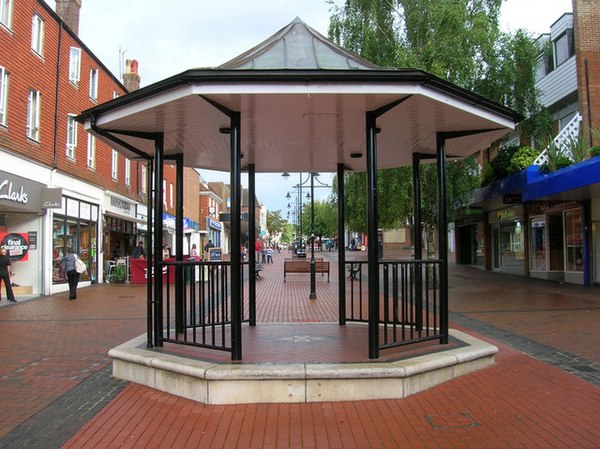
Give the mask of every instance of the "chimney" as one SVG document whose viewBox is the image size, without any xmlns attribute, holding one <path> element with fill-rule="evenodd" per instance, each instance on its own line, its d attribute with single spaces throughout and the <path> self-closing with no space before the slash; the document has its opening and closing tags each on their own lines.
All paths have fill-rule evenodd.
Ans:
<svg viewBox="0 0 600 449">
<path fill-rule="evenodd" d="M 141 78 L 138 72 L 138 61 L 134 59 L 134 60 L 127 59 L 126 64 L 125 71 L 123 75 L 123 83 L 126 89 L 130 92 L 140 89 L 140 84 Z"/>
<path fill-rule="evenodd" d="M 78 35 L 79 24 L 79 20 L 81 5 L 81 0 L 56 0 L 56 12 L 58 15 L 75 34 Z"/>
</svg>

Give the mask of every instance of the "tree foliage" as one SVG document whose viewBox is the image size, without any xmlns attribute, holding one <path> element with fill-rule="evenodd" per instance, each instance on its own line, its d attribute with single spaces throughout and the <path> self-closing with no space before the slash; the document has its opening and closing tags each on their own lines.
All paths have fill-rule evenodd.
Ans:
<svg viewBox="0 0 600 449">
<path fill-rule="evenodd" d="M 499 30 L 499 17 L 502 0 L 346 0 L 342 7 L 333 6 L 328 36 L 346 48 L 383 67 L 407 67 L 424 70 L 472 91 L 509 106 L 525 116 L 541 117 L 535 86 L 535 67 L 538 51 L 532 38 L 522 30 L 510 35 Z M 378 171 L 378 222 L 380 228 L 389 229 L 412 221 L 412 169 L 404 168 Z M 473 158 L 447 163 L 447 196 L 450 202 L 447 208 L 451 221 L 454 208 L 468 203 L 469 193 L 479 185 L 479 170 Z M 347 226 L 358 231 L 366 231 L 366 175 L 362 173 L 345 174 Z M 423 164 L 421 168 L 423 225 L 429 241 L 437 224 L 437 188 L 435 164 Z M 531 129 L 546 121 L 538 119 L 527 122 Z"/>
<path fill-rule="evenodd" d="M 325 237 L 337 235 L 337 207 L 333 202 L 317 200 L 314 203 L 314 235 L 318 237 Z M 304 207 L 302 217 L 302 227 L 305 235 L 310 235 L 311 231 L 310 220 L 310 204 L 306 204 Z"/>
<path fill-rule="evenodd" d="M 267 211 L 267 229 L 270 235 L 273 236 L 280 233 L 284 232 L 287 221 L 282 218 L 280 209 L 275 211 Z"/>
</svg>

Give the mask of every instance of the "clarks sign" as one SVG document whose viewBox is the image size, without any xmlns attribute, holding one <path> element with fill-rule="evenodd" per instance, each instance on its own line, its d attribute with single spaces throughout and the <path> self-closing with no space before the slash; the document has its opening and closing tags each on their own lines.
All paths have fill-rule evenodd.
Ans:
<svg viewBox="0 0 600 449">
<path fill-rule="evenodd" d="M 11 208 L 34 212 L 42 212 L 42 189 L 46 187 L 42 184 L 8 173 L 0 171 L 0 210 L 3 206 Z"/>
<path fill-rule="evenodd" d="M 7 179 L 3 179 L 5 180 L 0 181 L 0 199 L 6 200 L 14 202 L 23 204 L 27 204 L 28 200 L 28 195 L 25 191 L 24 186 L 17 186 Z"/>
</svg>

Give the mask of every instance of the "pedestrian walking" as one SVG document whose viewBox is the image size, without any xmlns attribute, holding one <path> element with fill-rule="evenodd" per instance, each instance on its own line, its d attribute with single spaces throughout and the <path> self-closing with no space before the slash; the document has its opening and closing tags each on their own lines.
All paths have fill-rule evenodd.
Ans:
<svg viewBox="0 0 600 449">
<path fill-rule="evenodd" d="M 190 253 L 190 259 L 194 261 L 199 261 L 199 257 L 196 244 L 194 243 L 191 248 Z"/>
<path fill-rule="evenodd" d="M 77 295 L 77 287 L 80 277 L 80 273 L 77 272 L 76 267 L 76 262 L 77 256 L 72 248 L 67 249 L 67 255 L 63 258 L 62 267 L 63 273 L 66 273 L 69 287 L 69 300 L 75 300 Z"/>
<path fill-rule="evenodd" d="M 16 300 L 11 286 L 9 266 L 11 266 L 11 262 L 8 254 L 6 248 L 0 248 L 0 279 L 4 282 L 7 298 L 9 302 L 16 302 Z M 1 288 L 0 290 L 0 301 L 1 299 Z"/>
<path fill-rule="evenodd" d="M 272 264 L 273 262 L 273 256 L 274 252 L 272 248 L 270 247 L 268 247 L 265 252 L 266 252 L 266 263 L 268 263 Z"/>
</svg>

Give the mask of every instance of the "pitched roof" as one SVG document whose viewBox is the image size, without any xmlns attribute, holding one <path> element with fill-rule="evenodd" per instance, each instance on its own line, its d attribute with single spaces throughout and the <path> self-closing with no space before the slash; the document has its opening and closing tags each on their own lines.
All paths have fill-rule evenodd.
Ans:
<svg viewBox="0 0 600 449">
<path fill-rule="evenodd" d="M 381 68 L 366 60 L 342 48 L 326 38 L 305 23 L 297 16 L 292 22 L 261 43 L 251 49 L 218 67 L 219 69 L 262 70 L 302 69 L 337 70 L 372 70 Z"/>
</svg>

